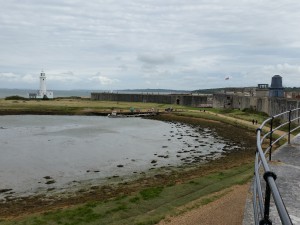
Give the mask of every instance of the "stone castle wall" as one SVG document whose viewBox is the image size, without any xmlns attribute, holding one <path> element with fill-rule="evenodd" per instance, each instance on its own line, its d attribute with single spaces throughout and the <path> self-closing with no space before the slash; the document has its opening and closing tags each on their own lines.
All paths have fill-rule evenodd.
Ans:
<svg viewBox="0 0 300 225">
<path fill-rule="evenodd" d="M 283 98 L 269 97 L 249 96 L 240 96 L 232 94 L 226 94 L 226 93 L 210 95 L 197 95 L 175 94 L 134 94 L 112 93 L 91 93 L 91 100 L 109 101 L 132 102 L 145 102 L 152 103 L 171 104 L 175 104 L 184 106 L 201 107 L 225 108 L 234 109 L 238 109 L 242 110 L 248 108 L 259 111 L 260 112 L 264 112 L 271 116 L 296 108 L 300 108 L 300 100 L 291 99 Z M 281 119 L 287 119 L 286 117 Z"/>
<path fill-rule="evenodd" d="M 246 96 L 240 96 L 225 94 L 215 94 L 213 97 L 213 108 L 225 108 L 238 109 L 242 110 L 248 108 L 256 110 L 260 112 L 264 112 L 271 116 L 279 114 L 283 112 L 298 108 L 300 108 L 300 100 L 290 99 L 284 98 L 268 97 Z M 297 112 L 293 112 L 292 119 L 296 116 Z M 287 120 L 288 118 L 283 117 L 282 119 Z"/>
<path fill-rule="evenodd" d="M 199 107 L 211 107 L 212 105 L 212 97 L 208 95 L 198 95 L 168 94 L 170 95 L 164 94 L 133 94 L 113 93 L 91 93 L 91 100 L 108 101 L 133 102 L 144 102 L 153 103 L 170 104 L 174 104 L 186 106 Z"/>
</svg>

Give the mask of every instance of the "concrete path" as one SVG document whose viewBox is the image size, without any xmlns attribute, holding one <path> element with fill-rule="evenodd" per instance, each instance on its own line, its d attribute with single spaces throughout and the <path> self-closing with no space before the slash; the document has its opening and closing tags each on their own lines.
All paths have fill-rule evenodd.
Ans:
<svg viewBox="0 0 300 225">
<path fill-rule="evenodd" d="M 300 133 L 291 141 L 291 144 L 286 144 L 276 150 L 272 156 L 272 162 L 270 162 L 270 168 L 277 176 L 276 183 L 283 200 L 294 225 L 300 225 Z M 254 224 L 253 219 L 252 192 L 252 188 L 251 190 L 246 204 L 244 220 L 243 225 L 249 225 Z M 273 204 L 270 210 L 270 217 L 274 225 L 275 224 L 282 224 L 277 214 L 276 206 Z"/>
<path fill-rule="evenodd" d="M 281 195 L 292 220 L 294 224 L 300 224 L 300 135 L 297 135 L 292 141 L 290 145 L 285 145 L 277 151 L 274 154 L 272 158 L 273 163 L 271 163 L 271 170 L 277 174 L 277 178 L 276 182 L 280 191 Z"/>
</svg>

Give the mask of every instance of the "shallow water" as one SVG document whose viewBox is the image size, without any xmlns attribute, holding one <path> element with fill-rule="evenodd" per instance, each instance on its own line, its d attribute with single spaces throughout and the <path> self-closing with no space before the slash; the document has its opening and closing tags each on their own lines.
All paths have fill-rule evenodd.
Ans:
<svg viewBox="0 0 300 225">
<path fill-rule="evenodd" d="M 147 171 L 151 168 L 156 168 L 164 166 L 178 166 L 184 163 L 199 162 L 212 157 L 220 157 L 226 146 L 226 141 L 219 137 L 212 131 L 206 128 L 200 130 L 178 123 L 169 123 L 138 118 L 111 118 L 91 116 L 43 116 L 23 115 L 21 116 L 0 116 L 0 123 L 0 190 L 9 189 L 17 193 L 33 193 L 39 190 L 50 188 L 61 188 L 81 181 L 106 179 L 113 176 L 123 176 Z M 49 181 L 54 181 L 53 185 L 45 183 Z"/>
</svg>

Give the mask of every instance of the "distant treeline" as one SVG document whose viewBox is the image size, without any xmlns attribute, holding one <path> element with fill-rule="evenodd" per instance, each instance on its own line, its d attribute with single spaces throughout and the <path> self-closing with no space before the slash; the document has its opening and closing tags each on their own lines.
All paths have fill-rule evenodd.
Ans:
<svg viewBox="0 0 300 225">
<path fill-rule="evenodd" d="M 292 91 L 300 92 L 300 87 L 285 87 L 284 90 L 288 92 L 294 92 Z"/>
<path fill-rule="evenodd" d="M 197 93 L 208 94 L 212 94 L 217 93 L 222 91 L 226 91 L 239 90 L 244 89 L 242 88 L 233 88 L 227 87 L 229 88 L 219 88 L 205 89 L 201 89 L 192 91 L 192 93 Z"/>
<path fill-rule="evenodd" d="M 193 93 L 197 93 L 210 94 L 217 93 L 223 91 L 241 90 L 244 89 L 255 88 L 253 87 L 245 87 L 235 88 L 231 87 L 233 88 L 227 87 L 229 88 L 219 88 L 205 89 L 201 89 L 193 91 L 191 92 Z M 284 87 L 284 91 L 289 92 L 300 92 L 300 87 Z"/>
<path fill-rule="evenodd" d="M 47 98 L 41 99 L 31 98 L 33 99 L 23 97 L 21 96 L 15 95 L 13 96 L 9 96 L 5 97 L 5 100 L 50 100 Z M 58 97 L 53 99 L 82 99 L 82 97 L 76 96 L 71 96 L 69 97 Z"/>
<path fill-rule="evenodd" d="M 5 97 L 5 100 L 27 100 L 27 98 L 16 95 L 12 96 L 9 96 Z"/>
<path fill-rule="evenodd" d="M 191 91 L 183 90 L 179 90 L 163 89 L 124 89 L 122 90 L 116 90 L 114 91 L 121 92 L 131 92 L 148 93 L 191 93 Z"/>
</svg>

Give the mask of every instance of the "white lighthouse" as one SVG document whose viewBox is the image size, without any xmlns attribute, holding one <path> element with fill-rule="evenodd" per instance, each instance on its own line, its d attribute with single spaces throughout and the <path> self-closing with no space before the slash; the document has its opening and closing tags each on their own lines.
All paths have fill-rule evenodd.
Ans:
<svg viewBox="0 0 300 225">
<path fill-rule="evenodd" d="M 47 97 L 46 84 L 46 77 L 44 71 L 42 71 L 40 75 L 40 87 L 39 94 L 40 96 L 44 96 L 46 95 Z"/>
<path fill-rule="evenodd" d="M 29 93 L 29 98 L 46 99 L 53 99 L 53 92 L 51 91 L 47 91 L 46 86 L 46 76 L 44 71 L 41 71 L 40 76 L 40 88 L 38 92 L 36 93 Z"/>
</svg>

